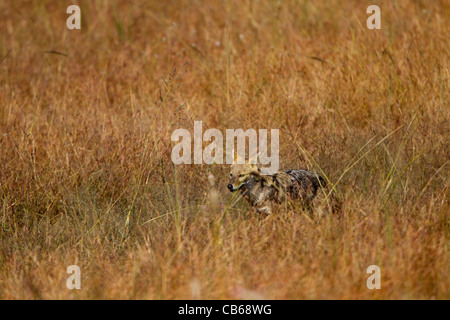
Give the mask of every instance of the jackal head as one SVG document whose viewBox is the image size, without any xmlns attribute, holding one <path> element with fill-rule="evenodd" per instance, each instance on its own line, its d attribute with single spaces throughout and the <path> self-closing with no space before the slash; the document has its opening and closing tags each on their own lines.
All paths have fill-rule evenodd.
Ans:
<svg viewBox="0 0 450 320">
<path fill-rule="evenodd" d="M 232 192 L 239 190 L 243 186 L 247 179 L 254 175 L 259 175 L 259 170 L 256 164 L 251 164 L 245 163 L 247 164 L 233 164 L 230 169 L 230 181 L 227 187 Z"/>
<path fill-rule="evenodd" d="M 252 163 L 259 156 L 257 155 L 253 156 L 242 164 L 240 164 L 242 158 L 235 154 L 235 160 L 230 169 L 230 181 L 227 187 L 232 192 L 239 190 L 246 182 L 250 177 L 260 175 L 260 170 L 257 165 Z"/>
</svg>

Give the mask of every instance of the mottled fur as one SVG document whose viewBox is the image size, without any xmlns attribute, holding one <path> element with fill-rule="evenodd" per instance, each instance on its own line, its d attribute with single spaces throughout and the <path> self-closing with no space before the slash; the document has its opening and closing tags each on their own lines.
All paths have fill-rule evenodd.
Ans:
<svg viewBox="0 0 450 320">
<path fill-rule="evenodd" d="M 280 171 L 273 175 L 262 175 L 258 167 L 253 164 L 232 164 L 230 172 L 230 182 L 228 187 L 231 192 L 239 190 L 243 196 L 252 206 L 257 212 L 261 213 L 270 214 L 274 204 L 289 203 L 293 200 L 298 200 L 305 208 L 311 208 L 320 197 L 323 201 L 324 190 L 320 190 L 326 187 L 326 181 L 319 175 L 313 171 L 303 170 L 294 170 Z M 338 204 L 333 193 L 330 198 L 334 202 L 332 205 L 334 210 Z"/>
</svg>

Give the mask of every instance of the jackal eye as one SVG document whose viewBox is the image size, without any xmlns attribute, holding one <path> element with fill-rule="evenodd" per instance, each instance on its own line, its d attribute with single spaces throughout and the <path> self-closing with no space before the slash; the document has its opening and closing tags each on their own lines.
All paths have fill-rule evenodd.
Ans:
<svg viewBox="0 0 450 320">
<path fill-rule="evenodd" d="M 244 174 L 240 174 L 239 177 L 244 177 L 245 175 Z"/>
</svg>

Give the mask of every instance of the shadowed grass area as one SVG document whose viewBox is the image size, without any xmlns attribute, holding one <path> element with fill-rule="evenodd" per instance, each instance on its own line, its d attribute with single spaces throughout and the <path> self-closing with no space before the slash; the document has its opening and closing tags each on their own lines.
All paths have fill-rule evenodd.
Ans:
<svg viewBox="0 0 450 320">
<path fill-rule="evenodd" d="M 227 299 L 330 299 L 449 299 L 449 161 L 450 157 L 449 64 L 450 5 L 444 1 L 206 1 L 95 1 L 76 1 L 82 11 L 82 30 L 66 29 L 66 8 L 75 1 L 2 1 L 0 11 L 0 299 Z M 229 168 L 225 165 L 174 165 L 171 160 L 171 133 L 179 127 L 193 131 L 193 122 L 202 120 L 204 130 L 209 128 L 280 129 L 280 161 L 282 169 L 301 168 L 319 171 L 333 184 L 343 203 L 343 216 L 309 220 L 296 210 L 282 210 L 265 219 L 255 215 L 244 201 L 233 198 L 226 188 Z M 381 7 L 382 30 L 366 29 L 366 8 L 374 3 Z M 67 290 L 67 266 L 75 264 L 82 269 L 82 290 Z M 381 290 L 366 289 L 367 267 L 374 264 L 381 267 Z"/>
</svg>

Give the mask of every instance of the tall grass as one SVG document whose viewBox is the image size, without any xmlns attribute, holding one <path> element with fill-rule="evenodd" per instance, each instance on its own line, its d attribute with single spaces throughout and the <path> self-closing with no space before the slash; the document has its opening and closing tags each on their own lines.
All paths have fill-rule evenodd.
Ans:
<svg viewBox="0 0 450 320">
<path fill-rule="evenodd" d="M 449 299 L 449 117 L 449 4 L 443 1 L 232 1 L 77 1 L 82 11 L 82 30 L 66 29 L 66 8 L 75 1 L 3 1 L 0 5 L 0 295 L 1 299 L 138 299 L 221 298 L 318 299 Z M 256 216 L 245 202 L 227 191 L 228 169 L 226 165 L 172 165 L 170 134 L 177 128 L 193 129 L 193 120 L 203 120 L 203 128 L 280 128 L 280 159 L 282 168 L 309 168 L 324 174 L 343 201 L 343 216 L 312 220 L 292 209 L 279 211 L 266 219 Z M 366 29 L 366 7 L 378 3 L 382 12 L 382 30 Z M 381 267 L 381 291 L 366 288 L 366 267 L 375 264 Z M 75 264 L 81 268 L 82 290 L 66 289 L 67 266 Z"/>
</svg>

